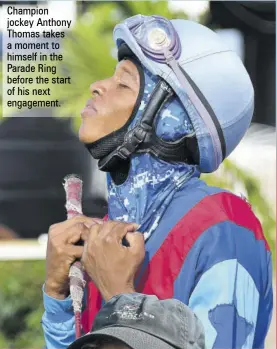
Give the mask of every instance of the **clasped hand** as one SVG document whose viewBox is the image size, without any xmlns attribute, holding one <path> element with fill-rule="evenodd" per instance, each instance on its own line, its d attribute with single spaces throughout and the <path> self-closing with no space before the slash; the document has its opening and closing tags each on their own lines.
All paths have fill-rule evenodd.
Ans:
<svg viewBox="0 0 277 349">
<path fill-rule="evenodd" d="M 80 259 L 86 272 L 97 287 L 101 293 L 105 301 L 118 294 L 134 292 L 134 280 L 136 273 L 142 262 L 145 256 L 144 239 L 143 234 L 136 231 L 138 225 L 131 223 L 125 223 L 114 221 L 102 222 L 104 221 L 83 216 L 78 216 L 64 222 L 56 224 L 50 227 L 48 237 L 48 241 L 46 263 L 46 272 L 45 291 L 48 295 L 58 299 L 63 299 L 67 297 L 69 293 L 69 281 L 68 277 L 70 266 L 76 259 Z M 84 246 L 79 246 L 75 244 L 80 240 L 84 240 Z M 121 244 L 124 238 L 127 244 Z"/>
</svg>

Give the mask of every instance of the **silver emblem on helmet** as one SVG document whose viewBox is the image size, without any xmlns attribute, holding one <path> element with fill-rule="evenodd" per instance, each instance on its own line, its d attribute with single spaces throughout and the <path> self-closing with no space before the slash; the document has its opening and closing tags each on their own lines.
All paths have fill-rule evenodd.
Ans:
<svg viewBox="0 0 277 349">
<path fill-rule="evenodd" d="M 168 47 L 170 43 L 170 39 L 169 39 L 167 34 L 163 29 L 159 28 L 155 28 L 151 30 L 150 30 L 148 34 L 148 40 L 149 44 L 152 49 L 160 49 L 166 47 Z"/>
</svg>

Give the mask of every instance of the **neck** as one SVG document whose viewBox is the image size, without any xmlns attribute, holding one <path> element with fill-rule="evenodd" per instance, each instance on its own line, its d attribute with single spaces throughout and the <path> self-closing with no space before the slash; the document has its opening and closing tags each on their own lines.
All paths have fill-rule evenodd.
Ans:
<svg viewBox="0 0 277 349">
<path fill-rule="evenodd" d="M 130 168 L 130 160 L 126 161 L 124 161 L 119 165 L 117 169 L 109 173 L 115 185 L 119 185 L 123 184 L 126 180 L 128 176 Z"/>
</svg>

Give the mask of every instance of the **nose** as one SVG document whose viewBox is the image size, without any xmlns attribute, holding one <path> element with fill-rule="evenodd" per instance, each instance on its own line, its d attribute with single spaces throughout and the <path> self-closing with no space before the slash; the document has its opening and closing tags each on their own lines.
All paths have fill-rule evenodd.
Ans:
<svg viewBox="0 0 277 349">
<path fill-rule="evenodd" d="M 109 78 L 104 80 L 100 80 L 96 82 L 91 84 L 90 87 L 90 91 L 93 96 L 96 95 L 102 95 L 107 92 L 108 88 L 109 89 L 111 83 Z"/>
</svg>

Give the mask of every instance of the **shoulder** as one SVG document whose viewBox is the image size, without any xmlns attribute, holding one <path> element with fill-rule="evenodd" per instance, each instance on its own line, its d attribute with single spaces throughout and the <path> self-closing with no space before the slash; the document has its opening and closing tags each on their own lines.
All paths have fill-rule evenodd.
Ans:
<svg viewBox="0 0 277 349">
<path fill-rule="evenodd" d="M 214 239 L 223 235 L 222 239 L 230 239 L 229 234 L 233 235 L 234 240 L 239 239 L 240 244 L 253 242 L 261 241 L 265 249 L 269 250 L 268 244 L 264 236 L 261 224 L 252 209 L 250 204 L 243 198 L 223 189 L 206 185 L 203 181 L 197 180 L 184 192 L 184 195 L 181 194 L 173 208 L 174 211 L 182 210 L 183 213 L 173 229 L 177 231 L 181 230 L 183 234 L 190 235 L 191 239 L 195 241 L 201 237 L 204 240 Z"/>
<path fill-rule="evenodd" d="M 261 224 L 255 215 L 249 203 L 242 198 L 228 191 L 219 188 L 207 186 L 202 180 L 197 179 L 192 182 L 184 191 L 180 191 L 174 198 L 171 206 L 166 213 L 167 219 L 171 224 L 170 234 L 174 241 L 184 241 L 188 248 L 201 249 L 207 251 L 216 245 L 219 253 L 226 254 L 226 259 L 235 254 L 237 248 L 252 248 L 260 250 L 264 252 L 269 251 L 269 247 L 263 233 Z"/>
<path fill-rule="evenodd" d="M 213 278 L 217 275 L 220 279 L 223 274 L 230 276 L 239 273 L 242 277 L 250 276 L 257 289 L 263 288 L 270 278 L 271 268 L 271 255 L 268 244 L 264 236 L 261 225 L 248 203 L 236 195 L 228 193 L 220 193 L 206 197 L 206 202 L 203 201 L 198 210 L 198 219 L 191 227 L 194 243 L 191 250 L 192 259 L 197 255 L 197 273 L 199 276 L 205 273 Z"/>
<path fill-rule="evenodd" d="M 247 270 L 254 278 L 258 282 L 259 278 L 266 278 L 270 271 L 271 255 L 268 244 L 264 236 L 260 222 L 253 212 L 250 205 L 243 199 L 238 196 L 218 188 L 203 186 L 198 191 L 204 192 L 203 196 L 193 204 L 177 223 L 174 228 L 176 239 L 181 236 L 177 242 L 183 241 L 188 252 L 186 256 L 186 260 L 189 265 L 196 265 L 198 276 L 216 265 L 217 271 L 221 270 L 238 265 Z"/>
</svg>

